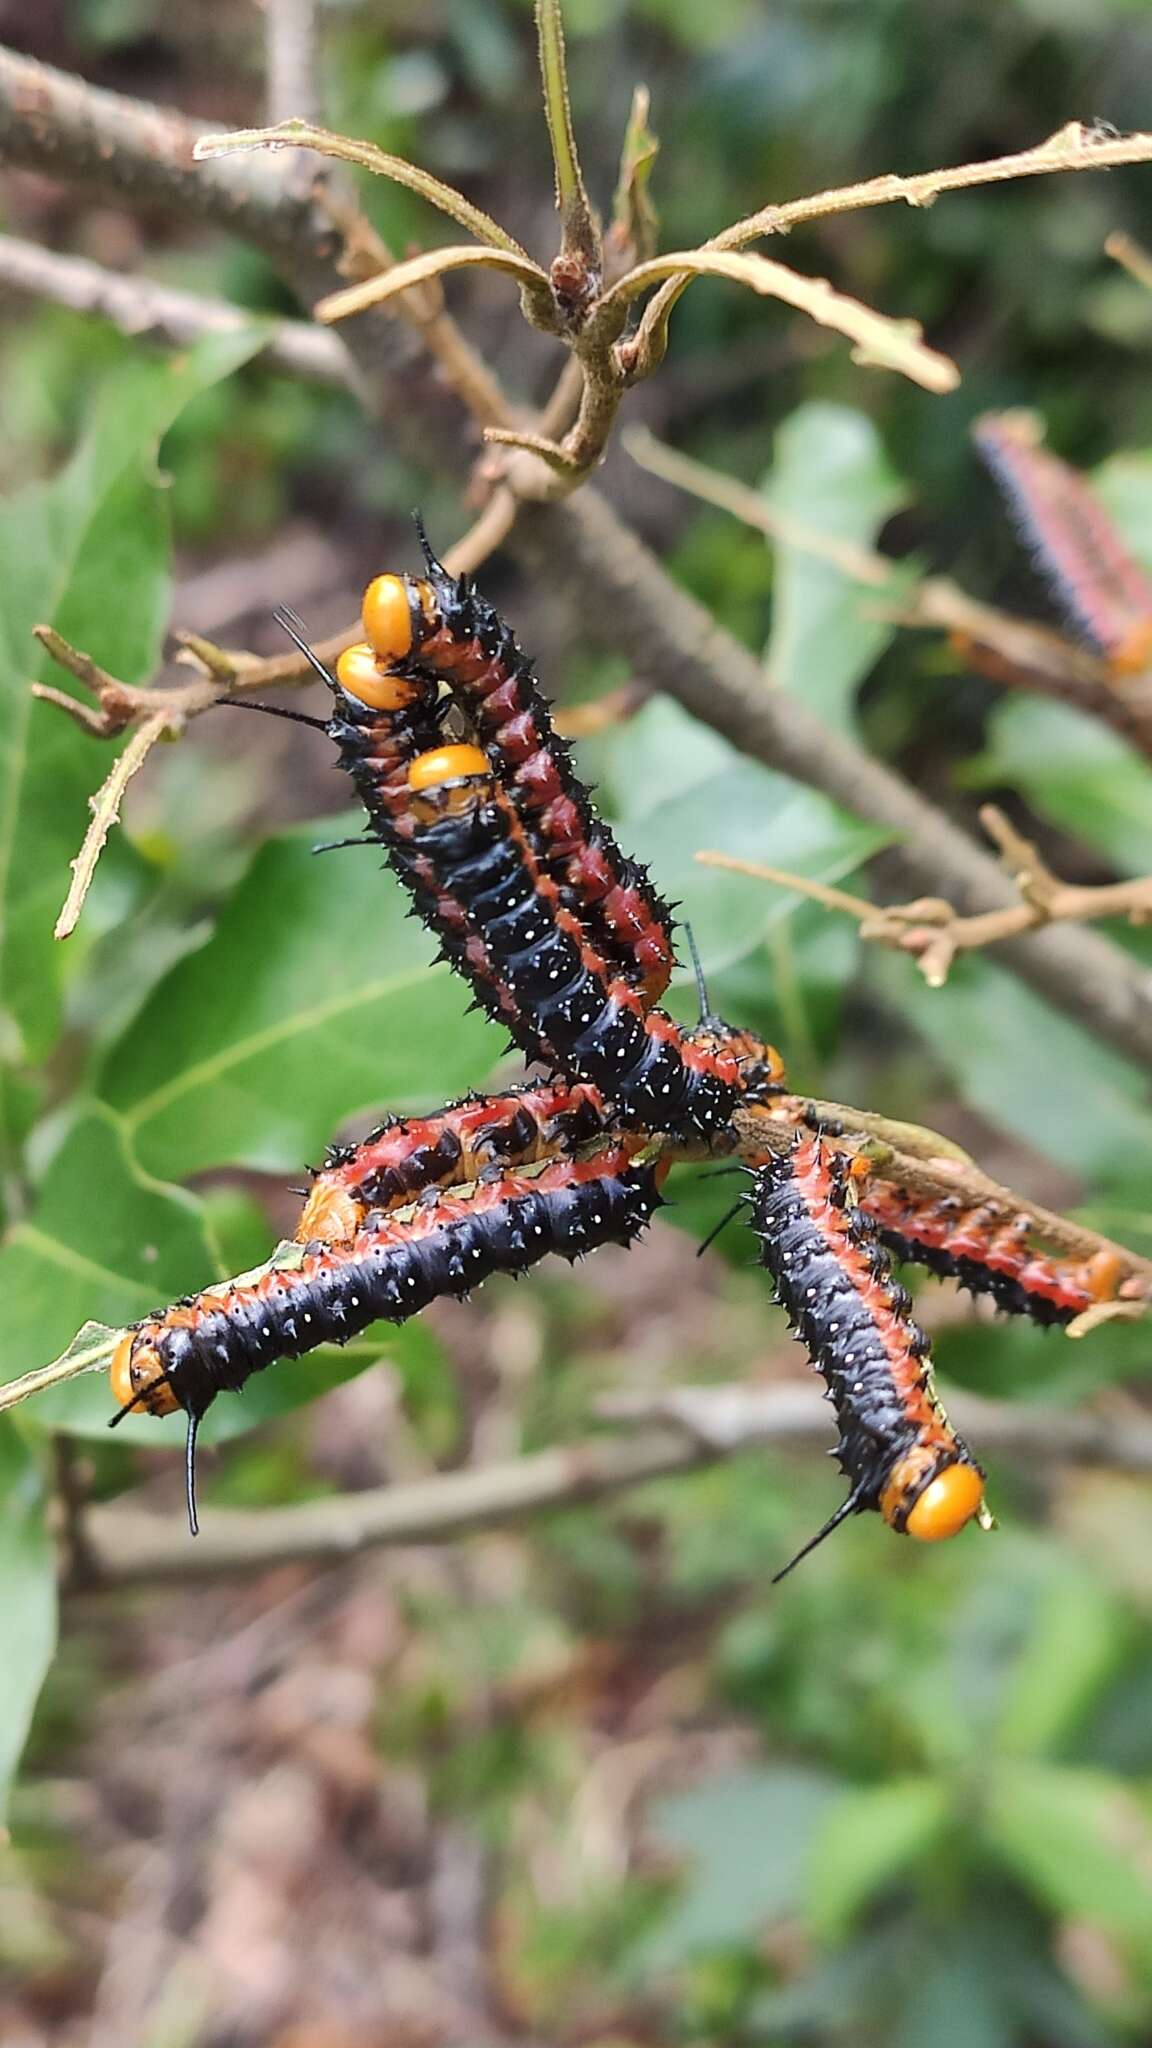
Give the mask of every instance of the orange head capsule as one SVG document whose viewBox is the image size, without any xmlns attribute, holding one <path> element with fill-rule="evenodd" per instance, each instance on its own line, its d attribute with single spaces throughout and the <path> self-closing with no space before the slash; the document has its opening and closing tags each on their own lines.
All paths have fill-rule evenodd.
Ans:
<svg viewBox="0 0 1152 2048">
<path fill-rule="evenodd" d="M 471 744 L 453 744 L 434 749 L 417 756 L 410 764 L 407 776 L 409 789 L 415 794 L 424 793 L 450 783 L 489 775 L 489 763 L 483 751 Z"/>
<path fill-rule="evenodd" d="M 366 637 L 377 655 L 386 661 L 395 662 L 403 659 L 411 652 L 413 640 L 412 618 L 408 584 L 404 578 L 393 575 L 382 575 L 373 579 L 366 590 L 362 607 L 362 616 Z"/>
<path fill-rule="evenodd" d="M 407 777 L 414 815 L 422 822 L 431 823 L 442 817 L 463 815 L 476 801 L 478 784 L 489 782 L 491 772 L 486 756 L 479 748 L 469 744 L 453 744 L 434 749 L 416 757 L 410 764 Z"/>
<path fill-rule="evenodd" d="M 381 664 L 372 647 L 365 643 L 357 643 L 342 652 L 336 662 L 337 679 L 345 691 L 359 701 L 381 711 L 395 711 L 412 702 L 419 693 L 419 686 L 407 678 L 387 671 Z"/>
<path fill-rule="evenodd" d="M 955 1463 L 946 1467 L 926 1486 L 909 1511 L 904 1531 L 918 1541 L 935 1542 L 951 1538 L 977 1515 L 983 1503 L 983 1479 L 976 1467 L 965 1463 Z"/>
<path fill-rule="evenodd" d="M 167 1378 L 163 1361 L 154 1347 L 148 1344 L 137 1345 L 137 1333 L 128 1331 L 117 1346 L 110 1368 L 110 1380 L 113 1397 L 120 1411 L 134 1406 L 158 1417 L 175 1411 L 181 1406 Z"/>
</svg>

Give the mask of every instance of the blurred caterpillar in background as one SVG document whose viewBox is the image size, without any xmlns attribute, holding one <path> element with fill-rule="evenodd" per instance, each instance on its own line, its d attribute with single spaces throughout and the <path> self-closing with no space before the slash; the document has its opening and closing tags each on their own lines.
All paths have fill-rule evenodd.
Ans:
<svg viewBox="0 0 1152 2048">
<path fill-rule="evenodd" d="M 1028 413 L 1013 412 L 983 417 L 973 429 L 976 445 L 1014 513 L 1033 556 L 1070 621 L 1109 662 L 1117 675 L 1141 673 L 1152 660 L 1152 582 L 1140 568 L 1086 480 L 1042 445 L 1040 426 Z"/>
</svg>

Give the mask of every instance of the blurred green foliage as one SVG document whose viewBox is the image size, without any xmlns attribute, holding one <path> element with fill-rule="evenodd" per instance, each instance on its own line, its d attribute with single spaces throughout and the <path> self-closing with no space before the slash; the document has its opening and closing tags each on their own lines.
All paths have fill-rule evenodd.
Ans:
<svg viewBox="0 0 1152 2048">
<path fill-rule="evenodd" d="M 543 1527 L 519 1609 L 428 1600 L 424 1666 L 383 1703 L 380 1743 L 425 1770 L 437 1802 L 507 1848 L 525 1804 L 569 1812 L 588 1764 L 579 1715 L 475 1717 L 475 1700 L 592 1639 L 658 1637 L 690 1669 L 699 1724 L 740 1727 L 742 1756 L 658 1803 L 652 1865 L 622 1876 L 573 1851 L 564 1904 L 541 1904 L 510 1856 L 506 1904 L 523 2009 L 545 2026 L 604 1984 L 657 2000 L 667 2041 L 735 2048 L 1066 2048 L 1144 2039 L 1152 2023 L 1152 1654 L 1148 1503 L 1135 1485 L 997 1470 L 998 1537 L 923 1558 L 858 1524 L 777 1593 L 766 1581 L 835 1495 L 805 1467 L 747 1459 Z M 411 476 L 346 398 L 269 377 L 257 359 L 260 317 L 289 307 L 259 259 L 171 235 L 143 267 L 249 307 L 252 333 L 164 364 L 97 324 L 45 309 L 7 326 L 0 404 L 0 743 L 0 1379 L 46 1361 L 90 1318 L 112 1324 L 263 1256 L 271 1239 L 251 1175 L 295 1176 L 337 1127 L 376 1108 L 428 1106 L 488 1077 L 501 1056 L 367 857 L 312 864 L 308 829 L 247 829 L 246 774 L 193 739 L 147 771 L 157 808 L 111 846 L 78 936 L 61 949 L 50 931 L 108 754 L 26 692 L 42 618 L 129 681 L 154 673 L 170 606 L 172 534 L 186 566 L 271 539 L 294 517 L 317 519 L 368 554 L 419 491 L 438 529 L 462 520 L 445 488 Z M 969 454 L 966 425 L 985 406 L 1023 401 L 1046 413 L 1060 452 L 1088 464 L 1134 549 L 1152 560 L 1152 301 L 1101 256 L 1107 230 L 1142 227 L 1151 173 L 1141 170 L 987 191 L 794 235 L 787 254 L 891 312 L 916 315 L 965 368 L 961 392 L 945 402 L 866 372 L 724 288 L 696 287 L 677 311 L 657 425 L 806 524 L 955 572 L 975 593 L 1040 604 Z M 1112 1234 L 1152 1246 L 1148 1082 L 985 959 L 965 961 L 942 992 L 814 906 L 693 863 L 706 844 L 834 881 L 853 875 L 881 838 L 659 703 L 587 752 L 626 839 L 694 924 L 719 1007 L 782 1045 L 796 1085 L 914 1118 L 983 1117 L 990 1145 L 1016 1141 Z M 666 245 L 684 245 L 773 196 L 1025 146 L 1073 116 L 1145 126 L 1152 9 L 1142 0 L 861 0 L 861 4 L 569 0 L 574 97 L 590 185 L 606 199 L 633 80 L 647 77 L 662 145 L 653 187 Z M 1091 876 L 1152 868 L 1148 769 L 1119 742 L 1053 705 L 1004 699 L 938 648 L 895 632 L 839 571 L 709 513 L 645 502 L 670 568 L 766 657 L 768 673 L 963 812 L 976 792 L 1012 795 L 1060 864 Z M 409 7 L 344 6 L 326 18 L 326 117 L 459 181 L 540 253 L 553 230 L 527 5 L 448 0 L 431 22 Z M 171 1428 L 137 1417 L 106 1447 L 107 1387 L 89 1377 L 5 1419 L 0 1439 L 0 1666 L 0 1783 L 15 1761 L 51 1650 L 54 1568 L 42 1513 L 51 1432 L 83 1439 L 98 1493 L 114 1495 Z M 981 1391 L 1076 1401 L 1147 1375 L 1140 1333 L 1105 1329 L 1080 1346 L 983 1321 L 947 1323 L 936 1344 L 944 1375 Z M 276 1369 L 210 1417 L 218 1440 L 256 1430 L 387 1354 L 428 1455 L 447 1456 L 459 1424 L 449 1359 L 419 1326 Z M 229 81 L 222 119 L 254 111 L 260 53 L 221 12 L 197 46 L 147 0 L 87 0 L 60 60 L 118 81 L 141 40 L 159 37 L 171 96 Z M 557 1441 L 586 1427 L 592 1393 L 630 1371 L 569 1280 L 532 1279 L 548 1341 L 523 1417 L 525 1443 Z M 778 1331 L 735 1229 L 715 1286 L 713 1347 L 665 1338 L 668 1379 L 736 1375 Z M 302 1497 L 318 1485 L 292 1423 L 233 1448 L 210 1489 L 235 1502 Z M 468 305 L 519 394 L 540 391 L 541 362 L 482 289 Z M 439 233 L 408 194 L 373 186 L 367 203 L 395 246 Z M 84 1689 L 67 1661 L 47 1695 L 33 1758 L 67 1739 Z M 684 1175 L 672 1221 L 699 1235 L 729 1201 L 729 1185 Z M 47 1952 L 39 1922 L 5 1913 L 4 1959 Z M 595 690 L 611 671 L 574 647 L 569 668 Z M 77 201 L 76 245 L 100 232 Z"/>
</svg>

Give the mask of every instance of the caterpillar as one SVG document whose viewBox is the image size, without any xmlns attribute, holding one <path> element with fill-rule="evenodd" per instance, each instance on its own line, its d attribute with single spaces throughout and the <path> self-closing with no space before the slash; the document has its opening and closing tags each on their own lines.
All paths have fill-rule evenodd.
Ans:
<svg viewBox="0 0 1152 2048">
<path fill-rule="evenodd" d="M 443 955 L 469 980 L 481 1004 L 505 1022 L 521 1051 L 564 1067 L 613 1098 L 631 1119 L 655 1129 L 710 1134 L 722 1128 L 740 1092 L 779 1087 L 783 1067 L 775 1051 L 711 1018 L 687 1034 L 595 950 L 585 925 L 541 863 L 506 791 L 480 748 L 460 742 L 415 749 L 422 737 L 444 738 L 434 701 L 436 679 L 392 668 L 411 641 L 411 597 L 403 578 L 381 576 L 368 587 L 362 613 L 368 640 L 341 655 L 335 679 L 317 662 L 337 701 L 328 730 L 368 812 L 372 835 L 386 847 L 392 865 L 412 894 L 418 915 L 440 936 Z"/>
<path fill-rule="evenodd" d="M 1010 1314 L 1027 1316 L 1040 1325 L 1066 1324 L 1092 1306 L 1119 1297 L 1124 1265 L 1116 1253 L 1104 1250 L 1082 1260 L 1062 1258 L 1035 1249 L 1027 1242 L 1032 1220 L 1023 1211 L 1008 1216 L 994 1204 L 970 1205 L 957 1196 L 918 1197 L 870 1176 L 860 1192 L 860 1205 L 877 1227 L 883 1245 L 901 1262 L 920 1264 L 940 1277 L 953 1278 L 972 1292 L 989 1296 L 998 1308 Z"/>
<path fill-rule="evenodd" d="M 247 1282 L 205 1290 L 127 1329 L 112 1359 L 113 1425 L 134 1408 L 159 1416 L 182 1409 L 187 1413 L 186 1488 L 190 1530 L 196 1534 L 195 1453 L 199 1422 L 220 1391 L 235 1391 L 280 1357 L 296 1357 L 328 1341 L 342 1344 L 377 1320 L 404 1322 L 441 1296 L 463 1296 L 497 1271 L 518 1275 L 552 1252 L 572 1261 L 604 1243 L 630 1244 L 643 1231 L 660 1202 L 661 1164 L 645 1163 L 643 1140 L 609 1141 L 587 1159 L 551 1161 L 538 1171 L 504 1172 L 448 1193 L 436 1189 L 404 1210 L 370 1213 L 352 1240 L 338 1247 L 318 1242 L 305 1247 L 298 1267 L 272 1265 Z"/>
<path fill-rule="evenodd" d="M 609 1133 L 610 1118 L 599 1090 L 561 1078 L 485 1097 L 473 1094 L 425 1118 L 390 1118 L 358 1145 L 330 1147 L 322 1170 L 316 1174 L 295 1235 L 298 1241 L 346 1242 L 359 1231 L 369 1210 L 390 1210 L 412 1200 L 430 1187 L 445 1188 L 473 1181 L 495 1163 L 509 1170 L 568 1156 Z"/>
<path fill-rule="evenodd" d="M 1040 444 L 1038 431 L 1027 415 L 988 415 L 974 427 L 975 443 L 1016 517 L 1030 549 L 1071 621 L 1119 674 L 1140 673 L 1152 659 L 1152 583 L 1136 563 L 1085 479 Z"/>
<path fill-rule="evenodd" d="M 405 615 L 407 600 L 396 578 L 377 578 L 368 588 L 362 610 L 367 639 L 345 650 L 337 660 L 335 676 L 315 659 L 286 616 L 284 622 L 334 694 L 333 713 L 322 727 L 338 746 L 340 765 L 349 773 L 369 816 L 372 837 L 385 848 L 394 871 L 412 896 L 415 912 L 440 942 L 442 956 L 468 979 L 478 1005 L 508 1029 L 515 1043 L 532 1057 L 548 1053 L 470 924 L 465 909 L 443 886 L 440 876 L 410 846 L 413 831 L 408 774 L 412 762 L 443 741 L 443 720 L 434 679 L 390 673 L 386 657 L 398 638 L 397 621 Z"/>
<path fill-rule="evenodd" d="M 482 750 L 459 744 L 420 756 L 408 768 L 413 824 L 401 860 L 414 855 L 439 877 L 440 885 L 462 908 L 514 1001 L 567 1071 L 600 1089 L 631 1120 L 652 1131 L 712 1135 L 725 1127 L 746 1084 L 746 1066 L 738 1049 L 746 1038 L 708 1019 L 709 1027 L 690 1034 L 659 1009 L 644 1009 L 643 998 L 592 949 L 578 919 L 560 903 L 557 886 L 544 874 Z"/>
<path fill-rule="evenodd" d="M 625 857 L 574 771 L 568 746 L 554 730 L 549 707 L 511 630 L 466 579 L 453 579 L 431 550 L 419 519 L 417 525 L 427 577 L 378 578 L 387 588 L 389 648 L 378 631 L 373 642 L 397 675 L 435 678 L 447 684 L 517 812 L 542 867 L 559 888 L 561 902 L 579 915 L 593 944 L 648 1007 L 663 995 L 674 967 L 670 913 L 642 865 Z M 406 610 L 402 612 L 397 592 L 402 590 Z"/>
<path fill-rule="evenodd" d="M 762 1261 L 772 1276 L 778 1298 L 828 1388 L 840 1428 L 835 1454 L 849 1483 L 849 1495 L 824 1526 L 775 1577 L 781 1579 L 852 1513 L 877 1509 L 892 1529 L 927 1542 L 951 1537 L 975 1516 L 984 1518 L 983 1472 L 946 1418 L 933 1387 L 928 1340 L 909 1316 L 910 1298 L 892 1278 L 890 1260 L 870 1221 L 853 1206 L 851 1165 L 820 1137 L 798 1135 L 788 1153 L 772 1158 L 756 1175 L 752 1202 Z"/>
</svg>

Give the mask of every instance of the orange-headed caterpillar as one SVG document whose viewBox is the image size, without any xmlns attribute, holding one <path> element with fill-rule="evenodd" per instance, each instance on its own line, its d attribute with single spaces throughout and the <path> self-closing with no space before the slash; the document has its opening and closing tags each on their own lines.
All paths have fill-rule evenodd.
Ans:
<svg viewBox="0 0 1152 2048">
<path fill-rule="evenodd" d="M 983 1514 L 983 1473 L 949 1423 L 934 1392 L 927 1339 L 911 1319 L 909 1296 L 892 1280 L 890 1260 L 871 1224 L 854 1205 L 850 1163 L 818 1136 L 798 1135 L 789 1151 L 759 1169 L 751 1199 L 762 1260 L 774 1279 L 777 1296 L 818 1371 L 824 1376 L 840 1427 L 836 1456 L 851 1488 L 844 1503 L 776 1578 L 783 1577 L 851 1513 L 876 1509 L 893 1529 L 924 1541 L 942 1540 Z"/>
<path fill-rule="evenodd" d="M 342 1344 L 377 1320 L 403 1322 L 442 1296 L 463 1296 L 496 1272 L 518 1275 L 552 1252 L 572 1261 L 604 1243 L 629 1244 L 643 1231 L 660 1201 L 661 1166 L 643 1163 L 643 1139 L 611 1140 L 585 1159 L 552 1161 L 536 1172 L 500 1173 L 447 1194 L 438 1190 L 404 1210 L 371 1214 L 348 1244 L 305 1246 L 298 1266 L 271 1266 L 251 1281 L 207 1289 L 133 1326 L 118 1344 L 110 1372 L 119 1417 L 138 1407 L 158 1416 L 181 1409 L 187 1414 L 186 1483 L 190 1528 L 196 1533 L 195 1450 L 199 1421 L 220 1392 L 236 1390 L 279 1358 L 299 1356 L 327 1342 Z"/>
<path fill-rule="evenodd" d="M 436 750 L 414 762 L 409 771 L 412 825 L 406 848 L 437 876 L 440 885 L 462 908 L 501 982 L 567 1072 L 601 1090 L 628 1119 L 652 1132 L 709 1137 L 723 1130 L 748 1083 L 747 1038 L 708 1018 L 697 1032 L 687 1031 L 659 1009 L 647 1009 L 638 991 L 613 971 L 591 946 L 580 920 L 561 903 L 557 886 L 540 866 L 511 804 L 480 749 L 464 746 Z"/>
<path fill-rule="evenodd" d="M 377 609 L 387 608 L 386 626 L 374 638 L 393 642 L 396 673 L 435 678 L 448 686 L 516 810 L 544 871 L 558 884 L 562 903 L 580 917 L 591 941 L 615 973 L 635 988 L 646 1006 L 658 1000 L 667 986 L 674 966 L 671 916 L 642 865 L 624 856 L 574 770 L 567 745 L 554 729 L 550 709 L 512 632 L 467 579 L 451 577 L 433 553 L 417 521 L 427 577 L 379 578 L 366 599 L 365 621 L 374 622 Z M 394 590 L 399 584 L 406 594 L 407 616 L 403 616 Z M 379 607 L 372 593 L 381 585 L 383 604 Z"/>
</svg>

